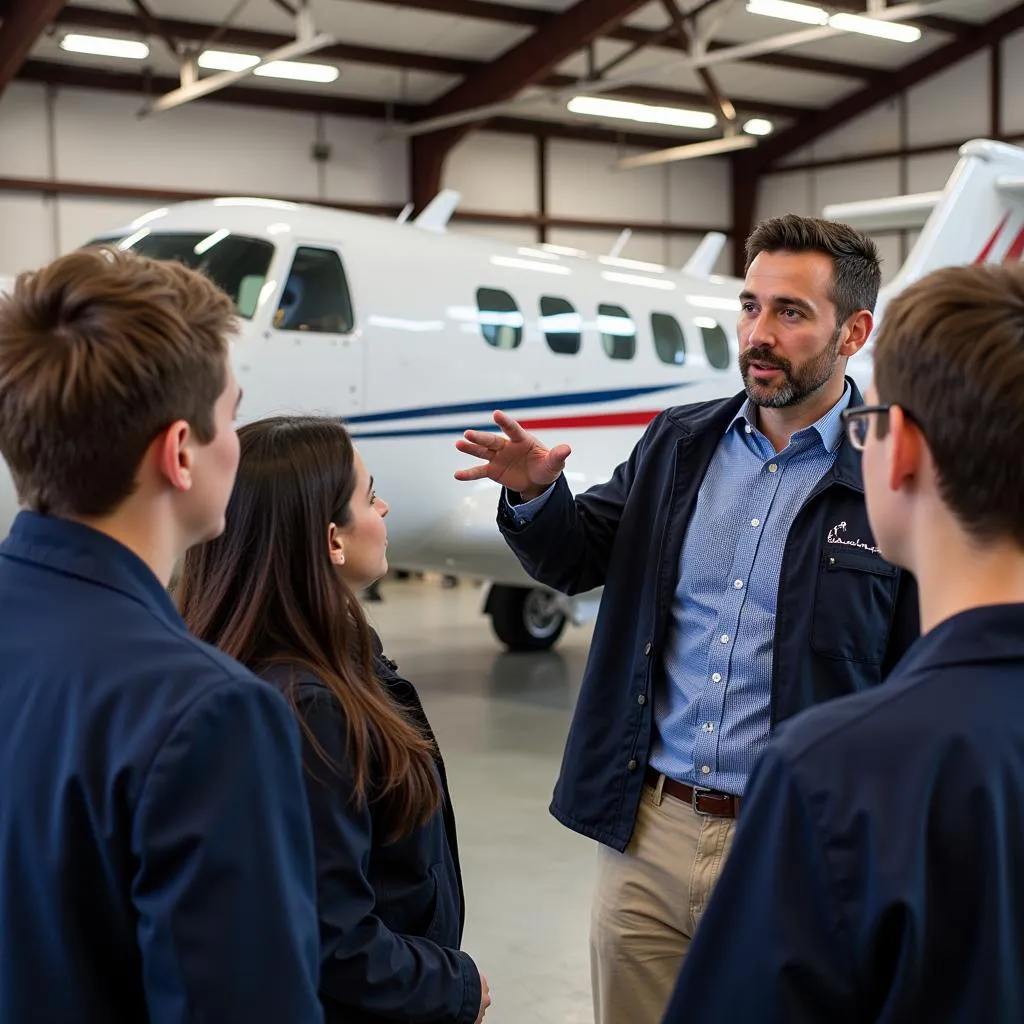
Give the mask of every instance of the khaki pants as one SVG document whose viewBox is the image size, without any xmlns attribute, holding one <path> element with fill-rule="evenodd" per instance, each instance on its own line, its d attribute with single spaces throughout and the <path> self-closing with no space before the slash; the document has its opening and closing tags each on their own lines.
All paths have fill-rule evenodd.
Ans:
<svg viewBox="0 0 1024 1024">
<path fill-rule="evenodd" d="M 689 804 L 661 792 L 661 776 L 657 788 L 645 785 L 632 838 L 624 854 L 600 844 L 598 866 L 591 923 L 591 976 L 596 1024 L 661 1024 L 685 955 L 732 843 L 735 820 L 697 814 Z"/>
</svg>

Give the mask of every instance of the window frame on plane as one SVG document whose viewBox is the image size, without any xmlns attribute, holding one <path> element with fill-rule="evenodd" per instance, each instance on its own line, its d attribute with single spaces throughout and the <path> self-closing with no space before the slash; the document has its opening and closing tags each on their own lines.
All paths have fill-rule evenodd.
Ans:
<svg viewBox="0 0 1024 1024">
<path fill-rule="evenodd" d="M 582 316 L 570 301 L 560 296 L 542 295 L 539 300 L 540 328 L 549 349 L 556 355 L 578 355 L 582 345 L 582 333 L 583 325 Z M 567 318 L 576 329 L 553 330 L 551 321 L 557 318 Z M 552 304 L 557 305 L 557 309 L 552 308 Z"/>
<path fill-rule="evenodd" d="M 651 311 L 650 318 L 652 337 L 656 355 L 663 364 L 673 366 L 682 366 L 686 364 L 688 355 L 686 337 L 683 327 L 679 320 L 672 314 L 659 311 Z M 658 322 L 667 322 L 671 324 L 677 335 L 673 340 L 675 354 L 682 358 L 667 359 L 663 344 L 664 336 L 659 334 Z"/>
<path fill-rule="evenodd" d="M 637 323 L 624 307 L 611 303 L 599 303 L 597 314 L 597 326 L 605 354 L 611 359 L 619 361 L 632 361 L 637 355 Z M 629 324 L 631 328 L 631 333 L 616 334 L 605 330 L 601 323 L 603 318 L 607 327 L 607 320 L 620 320 Z M 628 354 L 619 354 L 619 339 L 625 339 L 629 343 Z"/>
<path fill-rule="evenodd" d="M 513 351 L 522 345 L 525 327 L 525 319 L 514 296 L 504 289 L 484 285 L 477 288 L 475 296 L 477 320 L 481 335 L 488 346 L 498 351 Z M 501 296 L 511 304 L 506 308 L 499 308 L 494 302 L 485 305 L 483 297 L 484 293 Z M 502 330 L 512 330 L 515 343 L 509 345 L 500 343 Z M 487 321 L 484 317 L 491 317 L 491 322 Z"/>
<path fill-rule="evenodd" d="M 292 334 L 316 334 L 347 335 L 355 331 L 357 321 L 349 279 L 341 253 L 334 246 L 312 243 L 297 243 L 292 253 L 289 268 L 272 316 L 272 324 L 275 331 Z M 307 256 L 311 253 L 323 254 L 333 259 L 337 265 L 340 285 L 336 282 L 327 290 L 328 302 L 341 298 L 341 308 L 321 315 L 339 316 L 343 325 L 339 328 L 327 327 L 291 326 L 290 322 L 279 323 L 279 318 L 289 286 L 293 285 L 293 279 L 300 256 Z M 307 298 L 303 289 L 298 298 L 299 308 L 288 312 L 298 312 Z"/>
</svg>

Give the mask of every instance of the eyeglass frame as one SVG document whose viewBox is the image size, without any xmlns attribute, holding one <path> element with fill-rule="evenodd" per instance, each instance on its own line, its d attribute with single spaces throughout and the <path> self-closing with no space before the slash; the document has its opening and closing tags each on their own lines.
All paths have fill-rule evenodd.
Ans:
<svg viewBox="0 0 1024 1024">
<path fill-rule="evenodd" d="M 920 421 L 915 415 L 898 403 L 888 403 L 876 405 L 865 405 L 849 407 L 841 412 L 841 423 L 848 439 L 856 451 L 864 451 L 867 434 L 865 433 L 864 442 L 859 441 L 855 436 L 854 423 L 873 414 L 887 414 L 894 408 L 899 407 L 907 419 L 923 430 Z"/>
</svg>

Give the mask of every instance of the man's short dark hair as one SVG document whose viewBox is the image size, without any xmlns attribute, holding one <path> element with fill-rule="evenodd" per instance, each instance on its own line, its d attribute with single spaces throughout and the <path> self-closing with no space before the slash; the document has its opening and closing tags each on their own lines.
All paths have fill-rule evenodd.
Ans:
<svg viewBox="0 0 1024 1024">
<path fill-rule="evenodd" d="M 894 298 L 884 313 L 874 349 L 874 379 L 880 402 L 901 405 L 921 426 L 934 460 L 941 498 L 966 530 L 982 541 L 1010 537 L 1024 547 L 1024 478 L 1017 445 L 1024 434 L 1024 266 L 1007 267 L 991 265 L 944 268 L 929 274 Z M 888 419 L 881 416 L 876 431 L 884 438 Z"/>
<path fill-rule="evenodd" d="M 215 435 L 214 406 L 225 386 L 228 337 L 237 327 L 234 307 L 228 296 L 203 275 L 178 263 L 158 261 L 115 249 L 99 248 L 71 252 L 37 271 L 21 274 L 9 296 L 0 298 L 0 449 L 9 466 L 22 503 L 43 514 L 94 518 L 111 513 L 132 493 L 141 458 L 157 435 L 179 419 L 190 423 L 200 443 L 208 443 Z"/>
<path fill-rule="evenodd" d="M 790 214 L 761 221 L 746 240 L 746 266 L 747 270 L 760 252 L 820 252 L 830 257 L 833 267 L 831 299 L 836 308 L 837 327 L 863 308 L 873 313 L 881 282 L 880 259 L 876 245 L 870 237 L 846 224 L 821 219 Z"/>
</svg>

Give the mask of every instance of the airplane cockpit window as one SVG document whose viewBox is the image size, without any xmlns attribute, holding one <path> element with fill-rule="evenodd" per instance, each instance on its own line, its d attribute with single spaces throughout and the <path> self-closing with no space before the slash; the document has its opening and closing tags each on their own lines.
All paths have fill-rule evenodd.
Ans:
<svg viewBox="0 0 1024 1024">
<path fill-rule="evenodd" d="M 628 313 L 620 306 L 608 304 L 600 304 L 598 308 L 598 326 L 604 349 L 609 357 L 613 359 L 629 360 L 634 358 L 636 350 L 636 327 Z"/>
<path fill-rule="evenodd" d="M 544 296 L 540 298 L 541 328 L 550 349 L 557 354 L 577 354 L 581 346 L 581 334 L 582 320 L 580 315 L 566 299 Z"/>
<path fill-rule="evenodd" d="M 482 287 L 477 289 L 476 295 L 478 311 L 478 320 L 484 340 L 493 347 L 500 349 L 515 349 L 521 344 L 523 332 L 524 318 L 513 297 L 504 290 Z"/>
<path fill-rule="evenodd" d="M 106 236 L 90 240 L 89 246 L 102 244 L 115 245 L 154 259 L 177 261 L 206 275 L 232 299 L 240 316 L 249 320 L 254 314 L 274 252 L 274 246 L 266 240 L 231 233 L 224 228 L 212 232 L 164 233 L 140 231 L 121 239 Z"/>
<path fill-rule="evenodd" d="M 702 316 L 694 318 L 694 322 L 701 332 L 704 348 L 708 363 L 712 368 L 721 370 L 728 369 L 730 364 L 730 350 L 727 336 L 717 321 L 712 318 Z"/>
<path fill-rule="evenodd" d="M 686 348 L 685 339 L 681 326 L 674 316 L 662 313 L 652 313 L 651 322 L 656 351 L 660 360 L 665 363 L 675 365 L 683 365 L 686 360 Z"/>
<path fill-rule="evenodd" d="M 291 270 L 285 284 L 274 318 L 274 328 L 284 331 L 348 334 L 355 328 L 351 297 L 345 272 L 339 254 L 333 250 L 307 246 L 297 248 Z"/>
</svg>

